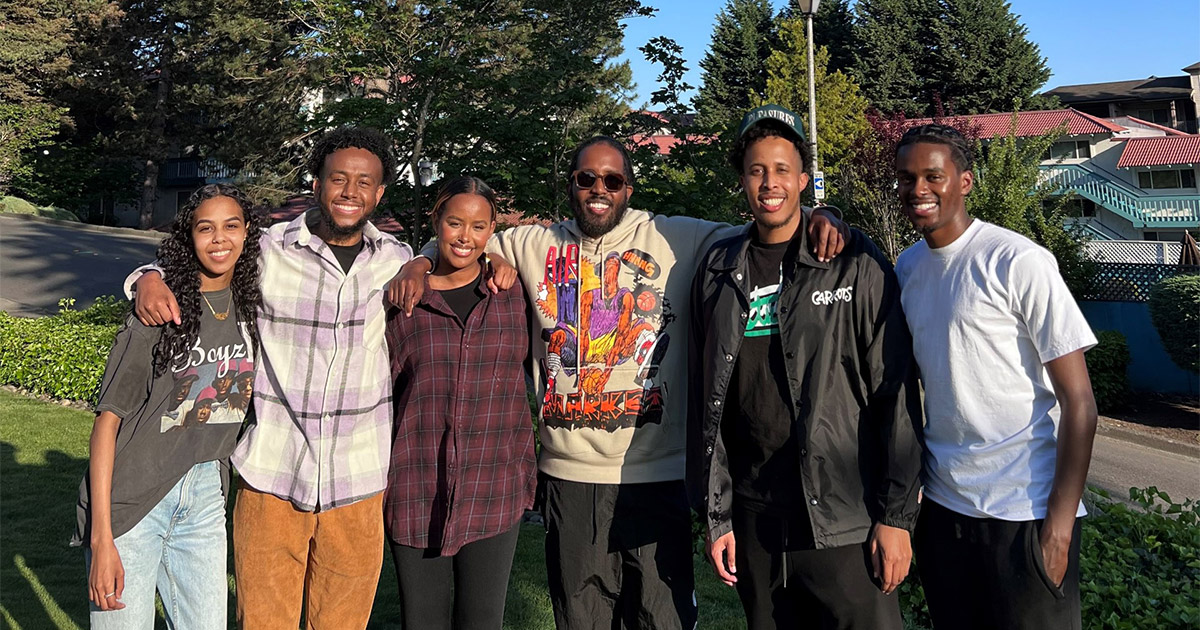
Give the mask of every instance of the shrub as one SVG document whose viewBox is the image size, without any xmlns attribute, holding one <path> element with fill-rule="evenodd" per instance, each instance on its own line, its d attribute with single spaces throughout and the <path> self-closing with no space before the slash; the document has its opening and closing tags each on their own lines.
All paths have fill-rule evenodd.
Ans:
<svg viewBox="0 0 1200 630">
<path fill-rule="evenodd" d="M 1188 629 L 1200 628 L 1200 504 L 1190 498 L 1181 504 L 1173 503 L 1165 493 L 1151 487 L 1144 490 L 1130 488 L 1130 498 L 1140 509 L 1106 500 L 1108 495 L 1102 492 L 1090 515 L 1084 519 L 1081 559 L 1081 598 L 1084 626 L 1087 630 Z"/>
<path fill-rule="evenodd" d="M 1134 506 L 1116 502 L 1103 490 L 1088 489 L 1089 515 L 1083 519 L 1080 561 L 1082 621 L 1084 630 L 1139 630 L 1152 627 L 1158 630 L 1192 629 L 1200 627 L 1200 502 L 1189 499 L 1180 504 L 1172 502 L 1167 494 L 1152 486 L 1146 489 L 1130 488 L 1129 495 Z M 933 627 L 916 564 L 897 591 L 906 629 L 919 630 Z M 693 531 L 700 556 L 703 548 L 702 526 L 694 520 Z"/>
<path fill-rule="evenodd" d="M 1182 368 L 1192 372 L 1200 371 L 1200 275 L 1190 274 L 1163 279 L 1152 288 L 1149 299 L 1150 316 L 1166 350 L 1172 361 Z"/>
<path fill-rule="evenodd" d="M 60 300 L 61 311 L 57 315 L 33 319 L 16 318 L 0 311 L 0 383 L 18 386 L 36 394 L 44 394 L 55 398 L 95 402 L 108 354 L 120 323 L 129 312 L 129 304 L 107 296 L 88 309 L 79 312 L 72 309 L 74 299 Z"/>
<path fill-rule="evenodd" d="M 1130 360 L 1130 356 L 1124 335 L 1117 331 L 1098 331 L 1098 345 L 1085 354 L 1086 361 L 1098 410 L 1102 412 L 1122 405 L 1128 393 L 1128 383 L 1127 370 Z"/>
</svg>

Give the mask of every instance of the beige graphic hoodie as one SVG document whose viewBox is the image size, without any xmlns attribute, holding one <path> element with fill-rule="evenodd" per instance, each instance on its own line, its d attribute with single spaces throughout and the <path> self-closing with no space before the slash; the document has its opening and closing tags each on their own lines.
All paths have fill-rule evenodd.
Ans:
<svg viewBox="0 0 1200 630">
<path fill-rule="evenodd" d="M 687 327 L 691 283 L 700 259 L 714 242 L 744 229 L 683 216 L 658 216 L 631 208 L 614 229 L 596 240 L 583 235 L 573 219 L 550 226 L 520 226 L 496 234 L 487 248 L 517 266 L 534 313 L 530 323 L 541 442 L 539 466 L 544 473 L 567 480 L 594 483 L 640 483 L 683 479 L 685 470 Z"/>
</svg>

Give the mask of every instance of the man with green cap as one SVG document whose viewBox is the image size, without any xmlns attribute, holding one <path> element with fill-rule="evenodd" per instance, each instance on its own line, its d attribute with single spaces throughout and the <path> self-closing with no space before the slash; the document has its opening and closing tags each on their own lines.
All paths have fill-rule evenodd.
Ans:
<svg viewBox="0 0 1200 630">
<path fill-rule="evenodd" d="M 902 629 L 895 590 L 907 574 L 911 559 L 910 533 L 916 521 L 921 455 L 919 436 L 921 413 L 909 334 L 893 267 L 869 239 L 855 229 L 837 259 L 821 260 L 811 254 L 801 196 L 808 184 L 811 153 L 797 115 L 779 105 L 766 105 L 746 113 L 730 156 L 755 221 L 735 235 L 715 243 L 701 262 L 692 285 L 687 480 L 693 506 L 707 522 L 706 554 L 722 581 L 737 588 L 751 630 L 796 627 Z"/>
<path fill-rule="evenodd" d="M 713 243 L 741 229 L 688 216 L 661 216 L 630 207 L 637 182 L 626 145 L 611 137 L 597 136 L 578 145 L 567 169 L 568 200 L 574 217 L 549 226 L 519 226 L 493 234 L 487 249 L 495 263 L 500 257 L 514 264 L 531 306 L 530 337 L 540 435 L 539 470 L 547 532 L 545 542 L 549 593 L 558 630 L 610 629 L 689 630 L 696 626 L 697 610 L 693 587 L 691 521 L 684 483 L 688 361 L 688 296 L 698 261 Z M 833 257 L 842 247 L 836 214 L 818 210 L 811 221 L 813 257 Z M 420 257 L 401 271 L 391 301 L 408 311 L 424 290 L 429 262 Z"/>
</svg>

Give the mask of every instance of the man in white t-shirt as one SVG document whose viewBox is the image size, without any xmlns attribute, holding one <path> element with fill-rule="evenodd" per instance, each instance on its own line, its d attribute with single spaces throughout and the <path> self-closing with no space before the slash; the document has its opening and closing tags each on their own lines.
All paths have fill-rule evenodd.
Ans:
<svg viewBox="0 0 1200 630">
<path fill-rule="evenodd" d="M 1023 236 L 968 216 L 964 201 L 974 182 L 971 144 L 951 127 L 927 124 L 907 131 L 898 145 L 895 162 L 903 211 L 925 239 L 902 252 L 896 265 L 904 307 L 926 393 L 924 498 L 915 538 L 915 552 L 934 627 L 939 630 L 963 628 L 1009 630 L 1041 628 L 1081 628 L 1078 567 L 1081 503 L 1098 416 L 1083 354 L 1097 341 L 1064 283 L 1051 253 Z"/>
</svg>

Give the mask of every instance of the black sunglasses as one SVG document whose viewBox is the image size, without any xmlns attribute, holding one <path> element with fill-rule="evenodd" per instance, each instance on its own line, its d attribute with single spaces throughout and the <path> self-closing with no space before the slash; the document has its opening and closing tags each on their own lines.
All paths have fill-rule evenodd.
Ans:
<svg viewBox="0 0 1200 630">
<path fill-rule="evenodd" d="M 617 173 L 612 173 L 605 175 L 601 178 L 591 171 L 577 171 L 574 176 L 574 181 L 577 186 L 582 189 L 591 189 L 598 179 L 602 179 L 605 190 L 613 193 L 621 191 L 626 186 L 626 181 L 624 177 Z"/>
</svg>

